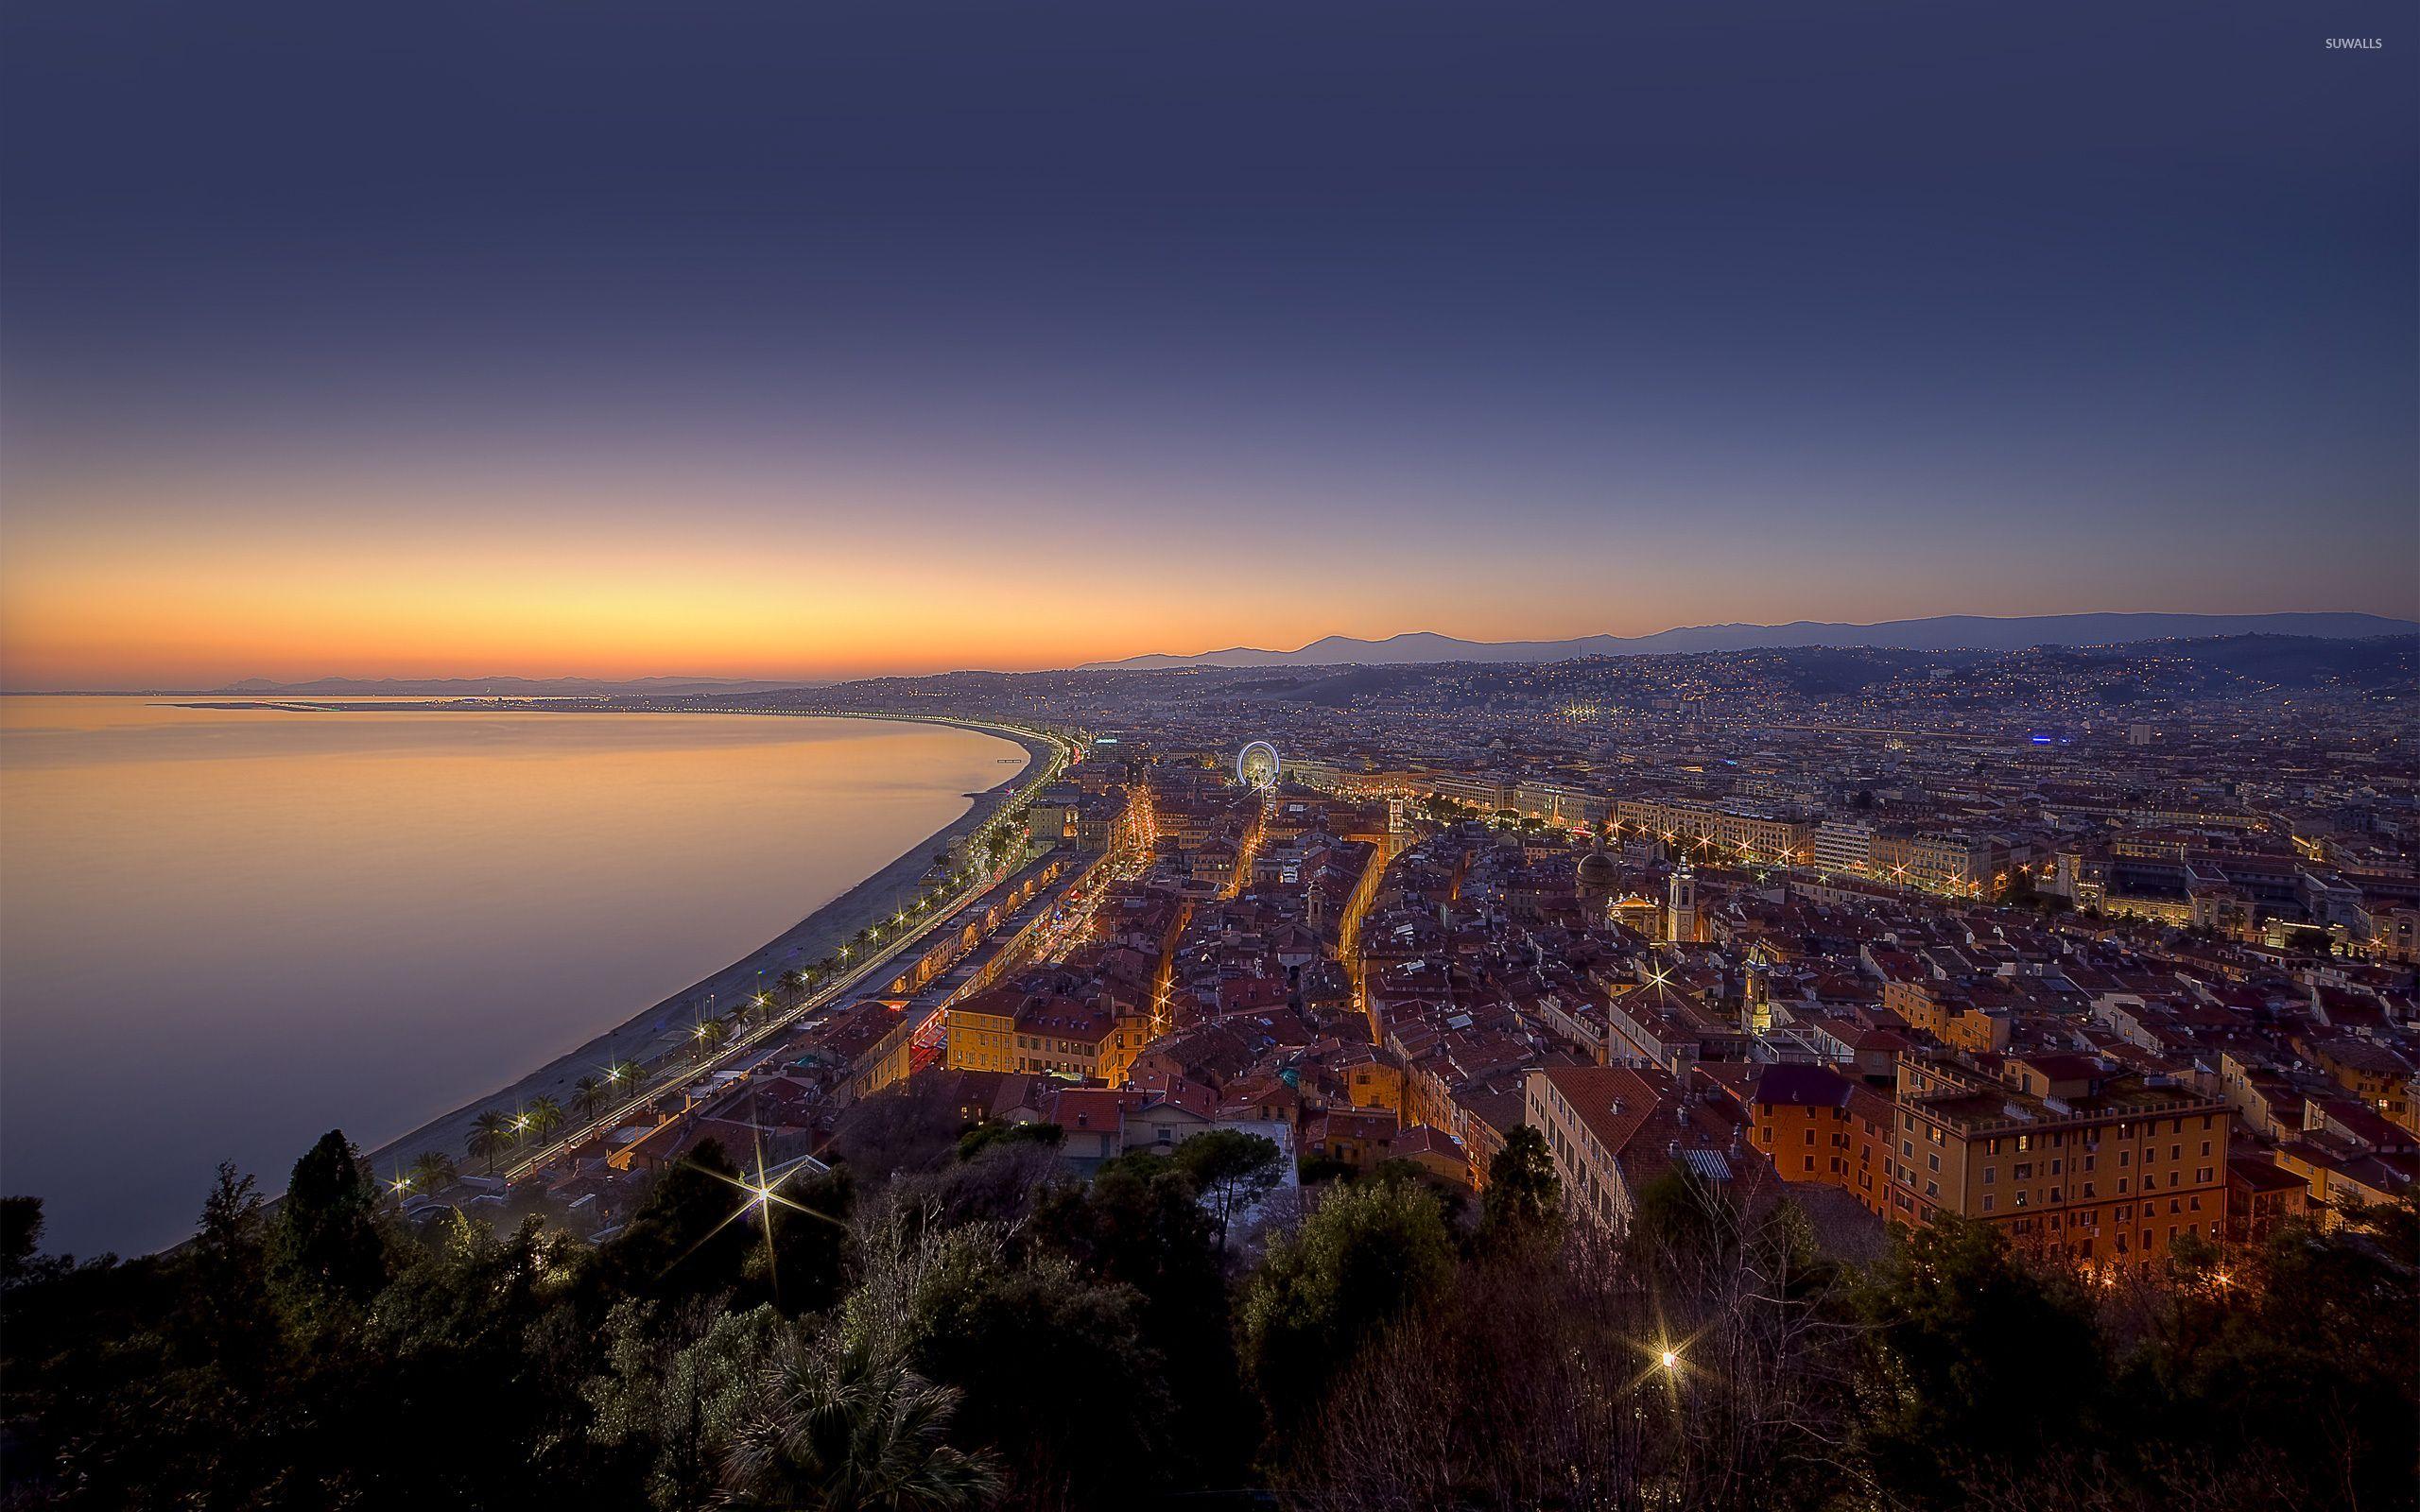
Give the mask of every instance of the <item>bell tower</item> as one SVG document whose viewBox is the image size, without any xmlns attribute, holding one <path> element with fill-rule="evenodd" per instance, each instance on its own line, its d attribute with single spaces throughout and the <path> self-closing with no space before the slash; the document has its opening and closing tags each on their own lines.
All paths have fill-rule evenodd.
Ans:
<svg viewBox="0 0 2420 1512">
<path fill-rule="evenodd" d="M 1668 940 L 1678 942 L 1695 942 L 1700 938 L 1694 873 L 1685 858 L 1672 873 L 1669 882 L 1667 917 Z"/>
</svg>

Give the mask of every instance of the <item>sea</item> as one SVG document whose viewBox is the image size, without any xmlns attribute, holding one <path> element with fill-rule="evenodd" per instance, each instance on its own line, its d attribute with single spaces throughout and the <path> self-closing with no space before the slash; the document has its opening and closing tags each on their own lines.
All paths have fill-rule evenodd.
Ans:
<svg viewBox="0 0 2420 1512">
<path fill-rule="evenodd" d="M 188 1234 L 222 1160 L 281 1191 L 292 1163 L 323 1131 L 340 1127 L 366 1151 L 510 1082 L 762 945 L 965 814 L 973 795 L 1017 775 L 1027 758 L 1015 743 L 977 731 L 911 722 L 787 716 L 430 708 L 194 707 L 203 701 L 152 696 L 0 696 L 0 1193 L 43 1197 L 47 1251 L 147 1253 Z"/>
</svg>

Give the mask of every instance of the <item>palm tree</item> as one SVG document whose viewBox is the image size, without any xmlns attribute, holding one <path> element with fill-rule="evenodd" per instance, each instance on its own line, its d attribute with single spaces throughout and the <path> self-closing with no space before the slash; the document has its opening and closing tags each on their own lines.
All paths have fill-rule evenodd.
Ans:
<svg viewBox="0 0 2420 1512">
<path fill-rule="evenodd" d="M 580 1077 L 575 1084 L 572 1100 L 573 1110 L 583 1120 L 593 1118 L 601 1107 L 604 1091 L 604 1083 L 597 1075 L 588 1074 Z"/>
<path fill-rule="evenodd" d="M 526 1110 L 525 1116 L 529 1133 L 536 1138 L 543 1139 L 562 1125 L 565 1116 L 560 1105 L 551 1097 L 541 1096 L 532 1100 Z"/>
<path fill-rule="evenodd" d="M 605 1074 L 607 1084 L 617 1092 L 633 1091 L 639 1085 L 639 1067 L 627 1059 L 615 1061 L 608 1066 Z"/>
<path fill-rule="evenodd" d="M 864 1508 L 893 1512 L 950 1512 L 981 1505 L 999 1494 L 1003 1483 L 992 1455 L 962 1452 L 945 1443 L 959 1393 L 926 1382 L 899 1362 L 868 1363 L 825 1351 L 795 1337 L 785 1342 L 766 1370 L 753 1409 L 738 1427 L 724 1466 L 727 1505 L 762 1508 Z"/>
<path fill-rule="evenodd" d="M 510 1146 L 512 1134 L 512 1121 L 497 1109 L 488 1109 L 477 1115 L 468 1143 L 469 1152 L 473 1157 L 485 1159 L 488 1175 L 493 1176 L 496 1158 Z"/>
<path fill-rule="evenodd" d="M 450 1184 L 457 1178 L 458 1172 L 455 1160 L 441 1152 L 429 1151 L 417 1156 L 410 1168 L 410 1187 L 423 1194 L 432 1194 Z"/>
</svg>

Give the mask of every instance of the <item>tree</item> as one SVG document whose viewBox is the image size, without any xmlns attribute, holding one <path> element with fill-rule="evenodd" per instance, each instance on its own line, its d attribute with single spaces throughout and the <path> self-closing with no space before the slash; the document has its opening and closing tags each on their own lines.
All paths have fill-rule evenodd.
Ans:
<svg viewBox="0 0 2420 1512">
<path fill-rule="evenodd" d="M 1192 1137 L 1177 1146 L 1171 1158 L 1193 1181 L 1210 1213 L 1218 1247 L 1224 1253 L 1230 1226 L 1236 1217 L 1248 1211 L 1278 1185 L 1283 1176 L 1283 1152 L 1274 1142 L 1263 1136 L 1230 1128 L 1219 1128 Z"/>
<path fill-rule="evenodd" d="M 2073 1276 L 2031 1263 L 1986 1224 L 1944 1215 L 1927 1228 L 1907 1233 L 1869 1278 L 1861 1300 L 1875 1358 L 1863 1380 L 1868 1393 L 1866 1448 L 1878 1472 L 1914 1501 L 1948 1505 L 1969 1501 L 1963 1479 L 1979 1465 L 1988 1473 L 2018 1471 L 2048 1447 L 2081 1454 L 2092 1448 L 2087 1431 L 2109 1398 L 2107 1366 L 2091 1306 Z"/>
<path fill-rule="evenodd" d="M 377 1194 L 367 1169 L 340 1130 L 330 1130 L 295 1165 L 282 1209 L 281 1269 L 288 1283 L 314 1300 L 366 1304 L 387 1280 L 385 1242 L 375 1224 Z"/>
<path fill-rule="evenodd" d="M 1504 1146 L 1490 1162 L 1488 1184 L 1483 1196 L 1478 1239 L 1483 1247 L 1515 1245 L 1558 1234 L 1562 1224 L 1562 1195 L 1550 1151 L 1541 1132 L 1524 1123 L 1509 1130 Z"/>
<path fill-rule="evenodd" d="M 524 1113 L 528 1132 L 533 1139 L 544 1140 L 564 1124 L 564 1112 L 555 1098 L 542 1095 L 531 1100 Z"/>
<path fill-rule="evenodd" d="M 1064 1258 L 1041 1255 L 1024 1265 L 994 1264 L 949 1273 L 919 1297 L 918 1343 L 909 1361 L 920 1376 L 958 1391 L 957 1418 L 965 1440 L 998 1446 L 1023 1504 L 1037 1507 L 1132 1506 L 1175 1469 L 1172 1453 L 1173 1415 L 1167 1363 L 1144 1333 L 1142 1298 L 1129 1288 L 1087 1275 Z"/>
<path fill-rule="evenodd" d="M 579 1391 L 589 1410 L 584 1459 L 607 1459 L 606 1484 L 644 1484 L 648 1503 L 663 1512 L 687 1512 L 710 1503 L 718 1487 L 720 1466 L 775 1350 L 794 1331 L 770 1307 L 712 1314 L 701 1306 L 668 1309 L 627 1300 L 615 1304 L 603 1321 L 605 1370 L 583 1381 Z"/>
<path fill-rule="evenodd" d="M 575 1084 L 572 1099 L 572 1109 L 582 1120 L 593 1119 L 602 1107 L 605 1083 L 596 1074 L 587 1074 L 580 1077 Z"/>
<path fill-rule="evenodd" d="M 979 1506 L 998 1493 L 1002 1483 L 989 1455 L 970 1454 L 946 1443 L 959 1394 L 928 1383 L 899 1361 L 865 1361 L 793 1337 L 783 1344 L 759 1380 L 755 1405 L 739 1423 L 723 1467 L 727 1503 L 738 1507 L 857 1509 L 873 1512 L 948 1512 Z"/>
<path fill-rule="evenodd" d="M 29 1273 L 32 1260 L 38 1251 L 45 1220 L 41 1197 L 18 1195 L 0 1198 L 0 1285 L 15 1281 Z"/>
<path fill-rule="evenodd" d="M 1418 1185 L 1392 1182 L 1334 1186 L 1298 1230 L 1274 1242 L 1243 1298 L 1241 1313 L 1244 1361 L 1281 1436 L 1299 1424 L 1324 1393 L 1328 1383 L 1385 1325 L 1437 1295 L 1454 1272 L 1452 1247 L 1437 1199 Z"/>
<path fill-rule="evenodd" d="M 474 1121 L 473 1130 L 467 1142 L 468 1152 L 475 1158 L 484 1160 L 489 1177 L 494 1175 L 496 1159 L 510 1147 L 512 1141 L 511 1120 L 498 1109 L 487 1109 L 479 1113 Z"/>
<path fill-rule="evenodd" d="M 252 1177 L 240 1173 L 232 1162 L 222 1162 L 216 1169 L 215 1184 L 203 1205 L 194 1240 L 186 1255 L 192 1293 L 192 1332 L 214 1360 L 238 1379 L 247 1379 L 269 1357 L 278 1330 L 268 1291 L 269 1232 L 262 1197 Z"/>
<path fill-rule="evenodd" d="M 987 1118 L 966 1129 L 957 1141 L 957 1157 L 960 1162 L 972 1161 L 985 1150 L 996 1145 L 1032 1143 L 1056 1148 L 1063 1144 L 1066 1131 L 1061 1125 L 1038 1120 L 1013 1123 Z"/>
<path fill-rule="evenodd" d="M 452 1183 L 458 1176 L 455 1162 L 441 1151 L 425 1151 L 416 1158 L 410 1169 L 410 1182 L 413 1189 L 424 1194 L 434 1193 Z"/>
<path fill-rule="evenodd" d="M 1248 1463 L 1258 1435 L 1257 1409 L 1243 1386 L 1236 1353 L 1230 1290 L 1207 1214 L 1190 1177 L 1171 1160 L 1154 1153 L 1140 1152 L 1105 1162 L 1089 1184 L 1061 1184 L 1046 1189 L 1030 1220 L 1037 1246 L 1072 1262 L 1090 1277 L 1132 1287 L 1142 1299 L 1141 1336 L 1162 1355 L 1177 1419 L 1188 1427 L 1175 1442 L 1176 1473 L 1207 1486 L 1234 1486 Z"/>
<path fill-rule="evenodd" d="M 636 1297 L 661 1298 L 710 1294 L 733 1287 L 740 1280 L 754 1235 L 735 1218 L 750 1202 L 738 1170 L 718 1141 L 707 1140 L 657 1176 L 623 1232 L 603 1248 L 602 1256 L 621 1291 Z"/>
<path fill-rule="evenodd" d="M 2171 1248 L 2177 1284 L 2153 1292 L 2152 1328 L 2112 1388 L 2113 1399 L 2137 1407 L 2137 1416 L 2118 1431 L 2133 1440 L 2165 1441 L 2177 1461 L 2218 1460 L 2263 1470 L 2271 1483 L 2267 1499 L 2273 1505 L 2411 1506 L 2413 1497 L 2412 1465 L 2420 1462 L 2420 1385 L 2411 1363 L 2420 1356 L 2420 1193 L 2408 1189 L 2398 1201 L 2375 1207 L 2348 1206 L 2326 1231 L 2307 1223 L 2283 1224 L 2259 1246 L 2221 1254 L 2204 1246 Z"/>
</svg>

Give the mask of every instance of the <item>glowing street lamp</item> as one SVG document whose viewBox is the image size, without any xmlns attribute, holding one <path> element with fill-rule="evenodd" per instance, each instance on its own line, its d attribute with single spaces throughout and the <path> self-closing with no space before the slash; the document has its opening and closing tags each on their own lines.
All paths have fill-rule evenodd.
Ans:
<svg viewBox="0 0 2420 1512">
<path fill-rule="evenodd" d="M 1666 1349 L 1660 1352 L 1659 1363 L 1666 1371 L 1670 1372 L 1677 1370 L 1681 1360 L 1676 1350 Z"/>
</svg>

